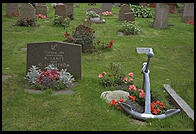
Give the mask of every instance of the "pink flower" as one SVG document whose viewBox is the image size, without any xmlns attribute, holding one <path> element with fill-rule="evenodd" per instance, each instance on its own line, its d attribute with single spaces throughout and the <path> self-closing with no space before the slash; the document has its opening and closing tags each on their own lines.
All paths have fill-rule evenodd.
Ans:
<svg viewBox="0 0 196 134">
<path fill-rule="evenodd" d="M 134 85 L 130 85 L 129 88 L 129 90 L 133 90 L 136 91 L 136 87 Z"/>
<path fill-rule="evenodd" d="M 129 82 L 132 82 L 134 80 L 131 78 L 129 78 Z"/>
<path fill-rule="evenodd" d="M 102 74 L 103 76 L 107 74 L 108 73 L 104 72 Z"/>
<path fill-rule="evenodd" d="M 98 78 L 102 78 L 103 76 L 104 75 L 100 74 L 99 73 Z"/>
<path fill-rule="evenodd" d="M 145 93 L 144 92 L 140 92 L 139 94 L 139 98 L 144 98 L 145 97 Z"/>
<path fill-rule="evenodd" d="M 143 89 L 139 89 L 140 94 L 141 93 L 144 93 L 144 90 Z"/>
<path fill-rule="evenodd" d="M 125 76 L 123 80 L 124 82 L 129 80 L 128 79 L 127 77 L 126 77 Z"/>
<path fill-rule="evenodd" d="M 133 72 L 130 72 L 129 75 L 131 77 L 133 77 Z"/>
</svg>

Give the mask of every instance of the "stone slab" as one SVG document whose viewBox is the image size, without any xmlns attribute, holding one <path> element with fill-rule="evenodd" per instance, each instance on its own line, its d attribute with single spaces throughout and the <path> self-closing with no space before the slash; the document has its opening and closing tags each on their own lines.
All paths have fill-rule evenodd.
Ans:
<svg viewBox="0 0 196 134">
<path fill-rule="evenodd" d="M 137 53 L 141 54 L 142 53 L 148 54 L 149 50 L 153 48 L 148 48 L 140 47 L 136 47 Z"/>
<path fill-rule="evenodd" d="M 9 75 L 2 75 L 2 81 L 3 81 L 13 76 Z"/>
<path fill-rule="evenodd" d="M 183 111 L 194 121 L 194 112 L 188 104 L 174 91 L 170 86 L 171 85 L 165 84 L 163 85 L 166 90 L 172 98 Z"/>
</svg>

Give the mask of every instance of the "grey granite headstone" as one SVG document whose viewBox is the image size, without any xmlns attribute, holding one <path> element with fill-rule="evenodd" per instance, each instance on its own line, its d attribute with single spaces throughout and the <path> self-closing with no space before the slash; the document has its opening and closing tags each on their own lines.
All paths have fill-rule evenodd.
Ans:
<svg viewBox="0 0 196 134">
<path fill-rule="evenodd" d="M 101 6 L 102 12 L 108 11 L 111 12 L 112 10 L 112 3 L 102 3 L 102 8 Z"/>
<path fill-rule="evenodd" d="M 73 3 L 64 3 L 64 4 L 66 11 L 66 17 L 67 15 L 70 19 L 74 19 L 74 13 L 73 9 L 74 11 L 73 7 Z"/>
<path fill-rule="evenodd" d="M 182 19 L 182 21 L 186 23 L 191 20 L 195 21 L 194 20 L 194 3 L 185 3 L 184 5 L 184 9 Z"/>
<path fill-rule="evenodd" d="M 18 16 L 19 13 L 18 8 L 18 3 L 6 3 L 6 15 L 9 16 Z"/>
<path fill-rule="evenodd" d="M 57 5 L 56 3 L 55 14 L 56 15 L 64 17 L 67 17 L 66 10 L 66 6 L 65 8 L 64 4 L 60 3 L 62 4 L 58 3 Z"/>
<path fill-rule="evenodd" d="M 37 66 L 43 70 L 44 68 L 50 64 L 52 64 L 58 68 L 60 70 L 65 68 L 69 69 L 67 70 L 76 77 L 80 79 L 81 79 L 81 45 L 77 44 L 68 43 L 60 42 L 41 42 L 39 43 L 28 43 L 27 46 L 27 72 L 32 65 L 36 65 Z"/>
<path fill-rule="evenodd" d="M 131 12 L 130 7 L 128 4 L 124 4 L 120 7 L 119 14 L 119 20 L 122 21 L 125 19 L 125 13 Z"/>
<path fill-rule="evenodd" d="M 153 27 L 158 28 L 167 28 L 168 26 L 168 18 L 169 6 L 167 4 L 161 3 L 156 3 L 155 12 L 155 19 L 154 17 Z"/>
<path fill-rule="evenodd" d="M 48 9 L 46 5 L 40 5 L 38 4 L 35 6 L 36 10 L 36 15 L 39 14 L 41 14 L 47 16 Z"/>
<path fill-rule="evenodd" d="M 127 12 L 129 13 L 124 13 L 124 21 L 131 21 L 129 22 L 135 21 L 135 17 L 133 12 Z"/>
<path fill-rule="evenodd" d="M 139 3 L 140 6 L 146 7 L 147 5 L 147 3 Z"/>
<path fill-rule="evenodd" d="M 23 6 L 19 8 L 19 20 L 26 18 L 29 18 L 33 20 L 35 19 L 35 8 L 29 3 L 25 3 L 22 5 Z"/>
</svg>

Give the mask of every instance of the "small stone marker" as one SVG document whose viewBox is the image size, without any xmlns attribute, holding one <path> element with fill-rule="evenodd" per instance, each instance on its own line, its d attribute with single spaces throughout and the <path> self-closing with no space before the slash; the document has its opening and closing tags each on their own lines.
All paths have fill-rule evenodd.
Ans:
<svg viewBox="0 0 196 134">
<path fill-rule="evenodd" d="M 13 77 L 10 75 L 2 75 L 2 81 L 6 80 L 7 79 Z"/>
<path fill-rule="evenodd" d="M 87 12 L 93 11 L 94 12 L 100 16 L 101 17 L 91 18 L 90 17 L 90 21 L 93 23 L 105 23 L 105 20 L 100 18 L 103 18 L 102 10 L 98 8 L 90 8 L 92 9 L 88 9 Z M 87 20 L 88 19 L 84 20 L 87 21 Z"/>
<path fill-rule="evenodd" d="M 29 18 L 33 20 L 35 19 L 35 8 L 29 3 L 25 3 L 22 5 L 23 6 L 19 8 L 19 20 L 21 20 L 25 18 Z"/>
<path fill-rule="evenodd" d="M 33 66 L 31 65 L 35 65 L 37 66 L 42 70 L 47 66 L 50 64 L 52 64 L 58 68 L 59 70 L 67 68 L 69 72 L 79 79 L 81 79 L 81 45 L 77 44 L 68 43 L 62 42 L 42 42 L 38 43 L 28 43 L 27 46 L 27 70 Z"/>
<path fill-rule="evenodd" d="M 163 85 L 166 90 L 172 98 L 183 111 L 194 121 L 194 112 L 188 104 L 174 91 L 170 86 L 171 85 L 165 84 Z"/>
<path fill-rule="evenodd" d="M 142 53 L 148 54 L 149 50 L 153 48 L 148 48 L 140 47 L 136 47 L 137 53 L 141 54 Z"/>
<path fill-rule="evenodd" d="M 194 20 L 194 3 L 185 3 L 184 5 L 184 9 L 182 19 L 182 21 L 186 23 L 191 20 L 195 21 Z"/>
<path fill-rule="evenodd" d="M 112 10 L 112 3 L 102 3 L 102 8 L 101 6 L 102 12 L 108 11 L 109 12 L 113 11 Z"/>
<path fill-rule="evenodd" d="M 36 11 L 36 15 L 39 14 L 41 14 L 47 16 L 48 8 L 45 4 L 44 6 L 44 3 L 40 3 L 42 4 L 37 4 L 35 5 Z"/>
<path fill-rule="evenodd" d="M 6 3 L 6 15 L 9 16 L 18 16 L 19 13 L 18 8 L 18 3 Z"/>
<path fill-rule="evenodd" d="M 168 20 L 169 6 L 167 4 L 161 3 L 156 3 L 155 12 L 155 16 L 154 20 L 153 27 L 160 28 L 167 28 L 168 26 Z"/>
</svg>

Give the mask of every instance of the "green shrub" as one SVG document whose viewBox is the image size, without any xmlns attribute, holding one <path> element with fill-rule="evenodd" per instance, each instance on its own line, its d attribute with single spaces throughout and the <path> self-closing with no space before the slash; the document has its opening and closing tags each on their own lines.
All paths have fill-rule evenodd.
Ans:
<svg viewBox="0 0 196 134">
<path fill-rule="evenodd" d="M 25 18 L 21 19 L 19 19 L 17 20 L 16 25 L 21 26 L 35 26 L 36 25 L 35 20 L 36 19 L 32 19 L 28 17 Z"/>
<path fill-rule="evenodd" d="M 55 16 L 53 22 L 54 25 L 59 26 L 63 26 L 64 28 L 69 27 L 70 23 L 70 21 L 71 21 L 69 17 L 66 17 L 66 18 L 56 15 Z"/>
<path fill-rule="evenodd" d="M 141 31 L 139 27 L 134 23 L 136 22 L 124 22 L 123 24 L 122 22 L 121 28 L 117 31 L 122 32 L 126 35 L 133 35 L 137 34 Z"/>
<path fill-rule="evenodd" d="M 153 10 L 152 12 L 151 8 L 140 6 L 135 5 L 131 5 L 131 12 L 133 12 L 135 17 L 146 18 L 151 18 L 153 15 Z"/>
</svg>

